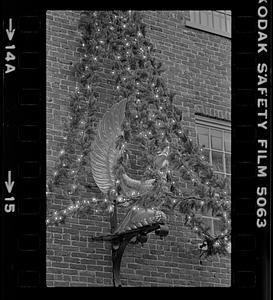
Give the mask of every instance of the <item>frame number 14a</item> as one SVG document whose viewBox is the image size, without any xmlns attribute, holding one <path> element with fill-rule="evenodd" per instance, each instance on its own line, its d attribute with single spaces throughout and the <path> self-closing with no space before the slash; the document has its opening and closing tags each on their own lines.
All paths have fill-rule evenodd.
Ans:
<svg viewBox="0 0 273 300">
<path fill-rule="evenodd" d="M 6 33 L 9 41 L 10 43 L 9 45 L 5 46 L 6 52 L 5 61 L 6 59 L 5 68 L 5 74 L 15 71 L 16 67 L 13 64 L 14 60 L 15 62 L 16 57 L 13 51 L 14 51 L 16 47 L 12 40 L 13 40 L 15 29 L 12 28 L 12 20 L 13 19 L 9 18 L 9 25 L 7 30 L 6 28 Z"/>
</svg>

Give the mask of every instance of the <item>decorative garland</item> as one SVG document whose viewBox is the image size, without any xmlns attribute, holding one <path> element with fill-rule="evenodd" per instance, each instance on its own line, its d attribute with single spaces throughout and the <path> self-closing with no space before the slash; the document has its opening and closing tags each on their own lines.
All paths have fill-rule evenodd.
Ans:
<svg viewBox="0 0 273 300">
<path fill-rule="evenodd" d="M 123 126 L 124 134 L 117 143 L 117 147 L 122 150 L 122 154 L 115 168 L 117 200 L 118 204 L 127 207 L 135 204 L 165 209 L 167 211 L 178 207 L 179 211 L 185 215 L 185 224 L 191 228 L 202 240 L 202 254 L 210 255 L 230 253 L 230 235 L 231 231 L 230 216 L 230 190 L 228 181 L 217 178 L 206 160 L 204 150 L 196 146 L 182 127 L 182 111 L 173 104 L 175 94 L 168 91 L 162 76 L 163 70 L 162 65 L 154 56 L 155 50 L 152 44 L 147 40 L 145 25 L 141 22 L 141 13 L 129 11 L 84 11 L 81 16 L 79 28 L 82 34 L 82 48 L 83 57 L 80 63 L 76 64 L 74 70 L 78 83 L 70 105 L 70 122 L 66 130 L 68 134 L 64 139 L 65 146 L 61 149 L 58 162 L 52 176 L 48 179 L 47 188 L 47 196 L 54 195 L 54 188 L 60 185 L 65 196 L 72 200 L 73 204 L 64 209 L 52 213 L 46 221 L 47 225 L 62 223 L 66 217 L 94 208 L 98 211 L 112 212 L 114 204 L 107 198 L 91 195 L 90 200 L 73 201 L 73 197 L 79 195 L 83 189 L 93 190 L 79 178 L 87 175 L 85 167 L 89 162 L 88 154 L 95 131 L 96 119 L 95 115 L 99 94 L 98 87 L 103 84 L 115 85 L 114 91 L 116 102 L 124 98 L 128 99 Z M 131 153 L 130 146 L 134 141 L 142 145 L 144 162 L 146 166 L 143 176 L 145 180 L 155 179 L 152 190 L 147 192 L 145 196 L 141 198 L 138 193 L 130 196 L 123 193 L 121 187 L 124 177 L 131 164 L 130 157 Z M 212 236 L 199 215 L 210 211 L 221 223 L 221 230 L 217 236 Z M 103 75 L 108 73 L 102 69 L 104 61 L 111 62 L 112 66 L 110 77 L 103 82 Z"/>
</svg>

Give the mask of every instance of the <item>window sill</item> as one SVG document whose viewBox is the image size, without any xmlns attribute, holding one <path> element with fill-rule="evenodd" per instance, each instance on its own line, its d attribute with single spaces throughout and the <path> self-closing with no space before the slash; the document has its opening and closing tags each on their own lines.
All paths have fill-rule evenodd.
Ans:
<svg viewBox="0 0 273 300">
<path fill-rule="evenodd" d="M 186 26 L 203 31 L 218 35 L 231 39 L 231 33 L 219 31 L 209 27 L 201 25 L 202 24 L 197 24 L 190 21 L 186 21 Z"/>
<path fill-rule="evenodd" d="M 218 129 L 226 130 L 230 131 L 231 129 L 231 123 L 230 121 L 214 119 L 209 117 L 205 117 L 198 114 L 195 114 L 196 119 L 196 123 L 199 125 L 207 126 L 212 127 Z"/>
</svg>

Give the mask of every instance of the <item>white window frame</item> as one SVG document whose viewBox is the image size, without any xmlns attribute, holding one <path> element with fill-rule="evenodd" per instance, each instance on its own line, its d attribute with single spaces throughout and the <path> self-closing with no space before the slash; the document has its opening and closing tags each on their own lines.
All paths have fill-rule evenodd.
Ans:
<svg viewBox="0 0 273 300">
<path fill-rule="evenodd" d="M 194 11 L 190 11 L 190 21 L 186 21 L 186 26 L 218 35 L 223 36 L 227 38 L 231 38 L 231 11 L 226 10 L 204 11 L 206 10 L 201 11 L 195 10 Z M 224 20 L 224 29 L 219 26 L 220 22 L 218 23 L 216 22 L 216 18 L 217 14 L 223 18 Z"/>
<path fill-rule="evenodd" d="M 212 163 L 212 154 L 211 141 L 210 130 L 213 129 L 228 131 L 231 133 L 231 123 L 229 122 L 216 119 L 213 119 L 209 117 L 199 116 L 201 115 L 196 115 L 196 121 L 195 123 L 196 127 L 196 131 L 197 141 L 198 139 L 198 132 L 197 127 L 200 126 L 208 127 L 209 129 L 209 148 L 205 148 L 205 149 L 209 149 L 210 161 L 211 165 Z M 211 221 L 210 225 L 211 229 L 211 235 L 215 237 L 215 230 L 214 221 L 218 221 L 220 219 L 212 216 L 202 215 L 202 218 L 207 219 Z M 225 159 L 223 160 L 224 168 L 224 172 L 216 171 L 214 172 L 217 173 L 222 174 L 226 174 Z M 230 154 L 231 154 L 231 152 L 225 151 L 224 146 L 223 144 L 223 152 Z M 229 176 L 232 173 L 228 173 Z M 224 140 L 223 138 L 223 142 L 224 144 Z"/>
<path fill-rule="evenodd" d="M 223 140 L 222 151 L 215 150 L 211 148 L 211 139 L 210 130 L 216 129 L 217 130 L 227 131 L 231 133 L 231 126 L 230 122 L 219 120 L 214 119 L 207 117 L 200 116 L 196 116 L 196 132 L 198 135 L 197 127 L 198 125 L 206 127 L 210 128 L 209 129 L 209 155 L 210 163 L 212 163 L 212 150 L 218 152 L 223 152 L 231 155 L 231 151 L 225 151 L 224 146 L 224 138 Z M 223 162 L 223 166 L 224 170 L 222 171 L 215 171 L 215 173 L 225 175 L 231 175 L 231 173 L 227 173 L 226 170 L 226 163 L 224 158 Z"/>
</svg>

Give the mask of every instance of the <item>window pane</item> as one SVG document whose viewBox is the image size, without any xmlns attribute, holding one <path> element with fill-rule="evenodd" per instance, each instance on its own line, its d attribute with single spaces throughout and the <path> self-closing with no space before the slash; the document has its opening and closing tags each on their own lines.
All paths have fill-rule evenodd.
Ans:
<svg viewBox="0 0 273 300">
<path fill-rule="evenodd" d="M 203 219 L 203 224 L 204 222 L 205 226 L 210 228 L 209 233 L 210 234 L 213 236 L 221 235 L 220 234 L 223 229 L 223 225 L 220 219 L 213 217 L 204 216 L 202 219 Z"/>
<path fill-rule="evenodd" d="M 231 155 L 229 154 L 225 154 L 226 171 L 226 173 L 229 173 L 230 175 L 231 171 Z"/>
<path fill-rule="evenodd" d="M 217 12 L 214 11 L 213 13 L 214 29 L 220 31 L 221 29 L 221 21 L 220 16 L 221 14 Z"/>
<path fill-rule="evenodd" d="M 227 32 L 230 33 L 231 33 L 231 17 L 230 16 L 226 16 L 227 20 L 226 18 L 227 26 Z"/>
<path fill-rule="evenodd" d="M 199 20 L 199 11 L 190 11 L 190 17 L 191 21 L 193 21 L 195 23 L 200 23 Z"/>
<path fill-rule="evenodd" d="M 211 130 L 211 148 L 217 150 L 223 150 L 223 145 L 222 132 L 218 130 Z"/>
<path fill-rule="evenodd" d="M 215 172 L 215 175 L 216 173 L 218 177 L 222 179 L 226 177 L 227 176 L 223 173 L 219 173 Z"/>
<path fill-rule="evenodd" d="M 206 28 L 208 32 L 215 33 L 215 31 L 219 34 L 223 33 L 224 37 L 227 33 L 231 34 L 231 11 L 221 10 L 209 11 L 205 11 L 201 10 L 203 11 L 190 11 L 190 18 L 191 22 L 195 24 L 197 27 L 195 28 L 200 28 L 200 25 L 202 30 L 206 30 Z"/>
<path fill-rule="evenodd" d="M 213 24 L 212 17 L 213 19 L 212 11 L 208 11 L 207 13 L 208 27 L 213 28 Z"/>
<path fill-rule="evenodd" d="M 209 228 L 208 233 L 209 231 L 209 234 L 213 235 L 213 220 L 210 218 L 202 218 L 203 220 L 204 225 Z"/>
<path fill-rule="evenodd" d="M 201 24 L 205 26 L 209 25 L 207 23 L 207 16 L 206 11 L 202 11 L 200 12 L 201 18 Z"/>
<path fill-rule="evenodd" d="M 200 146 L 204 146 L 208 148 L 209 146 L 209 132 L 208 128 L 198 126 L 197 128 L 198 134 L 198 142 Z"/>
<path fill-rule="evenodd" d="M 220 31 L 225 31 L 223 32 L 227 31 L 226 28 L 226 15 L 225 11 L 215 11 L 213 12 L 214 20 L 213 18 L 214 24 L 214 29 Z"/>
<path fill-rule="evenodd" d="M 224 132 L 224 143 L 225 151 L 230 152 L 231 152 L 231 133 L 228 132 Z"/>
<path fill-rule="evenodd" d="M 226 29 L 226 24 L 225 26 L 226 22 L 225 20 L 226 18 L 225 14 L 221 14 L 219 15 L 220 21 L 220 30 L 224 31 L 228 31 Z"/>
<path fill-rule="evenodd" d="M 224 171 L 223 164 L 223 153 L 214 151 L 212 151 L 212 165 L 214 166 L 215 170 L 216 171 L 224 172 L 222 171 Z"/>
<path fill-rule="evenodd" d="M 229 185 L 231 185 L 231 175 L 226 175 L 226 178 Z"/>
<path fill-rule="evenodd" d="M 213 220 L 214 232 L 215 236 L 219 235 L 221 233 L 222 229 L 223 229 L 221 225 L 221 221 L 213 219 L 215 220 Z"/>
<path fill-rule="evenodd" d="M 209 156 L 210 152 L 208 149 L 204 149 L 203 151 L 203 155 L 204 155 L 206 161 L 210 163 L 211 163 L 210 158 L 210 154 Z"/>
<path fill-rule="evenodd" d="M 212 11 L 200 11 L 201 23 L 204 26 L 210 26 L 208 27 L 212 26 Z"/>
</svg>

